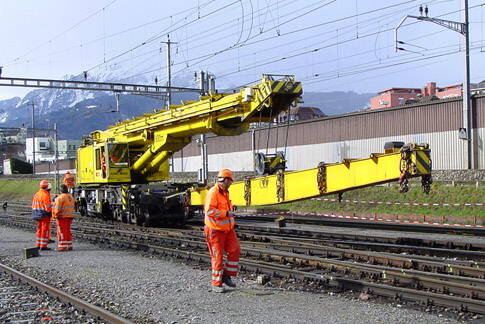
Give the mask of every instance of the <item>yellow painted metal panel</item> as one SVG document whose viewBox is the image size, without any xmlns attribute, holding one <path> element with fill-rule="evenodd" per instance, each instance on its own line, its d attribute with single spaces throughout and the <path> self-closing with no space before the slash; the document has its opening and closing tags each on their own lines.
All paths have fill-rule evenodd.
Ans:
<svg viewBox="0 0 485 324">
<path fill-rule="evenodd" d="M 108 168 L 108 176 L 106 180 L 106 182 L 111 183 L 126 183 L 131 181 L 131 175 L 129 167 L 120 167 L 116 168 Z"/>
<path fill-rule="evenodd" d="M 323 181 L 325 192 L 320 192 L 318 180 L 319 168 L 310 169 L 283 173 L 284 189 L 284 197 L 278 194 L 277 174 L 250 179 L 250 186 L 244 181 L 234 182 L 230 188 L 230 196 L 233 204 L 241 206 L 248 205 L 256 206 L 261 205 L 268 205 L 305 199 L 344 191 L 398 180 L 401 174 L 401 153 L 395 153 L 374 155 L 372 158 L 351 160 L 344 163 L 333 164 L 325 166 L 326 181 Z M 412 177 L 430 174 L 431 170 L 431 163 L 429 150 L 417 147 L 411 156 L 413 163 L 418 159 L 421 166 L 412 171 L 410 175 Z M 191 192 L 191 205 L 203 205 L 206 192 L 205 188 L 198 188 Z M 246 201 L 250 196 L 250 202 Z"/>
<path fill-rule="evenodd" d="M 76 165 L 77 169 L 77 182 L 81 184 L 84 183 L 92 183 L 94 180 L 94 149 L 92 146 L 83 147 L 77 150 L 77 155 Z"/>
<path fill-rule="evenodd" d="M 148 176 L 147 175 L 147 180 L 150 181 L 163 181 L 167 179 L 169 179 L 169 162 L 168 160 L 164 162 L 159 166 L 158 171 L 153 173 Z"/>
</svg>

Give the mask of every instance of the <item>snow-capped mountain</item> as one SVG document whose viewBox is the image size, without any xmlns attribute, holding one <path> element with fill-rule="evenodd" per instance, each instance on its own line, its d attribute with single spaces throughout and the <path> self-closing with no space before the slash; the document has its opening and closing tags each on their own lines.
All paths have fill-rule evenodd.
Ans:
<svg viewBox="0 0 485 324">
<path fill-rule="evenodd" d="M 32 109 L 32 103 L 34 103 L 34 108 L 36 128 L 53 128 L 53 123 L 57 124 L 61 138 L 78 139 L 97 129 L 104 129 L 120 120 L 128 119 L 154 110 L 163 108 L 165 104 L 162 100 L 135 95 L 120 94 L 120 112 L 116 112 L 116 99 L 112 92 L 80 90 L 58 89 L 36 89 L 29 92 L 22 98 L 16 98 L 0 101 L 0 127 L 31 127 Z M 111 71 L 95 75 L 88 74 L 87 80 L 99 82 L 120 82 L 119 73 Z M 195 87 L 192 82 L 193 76 L 184 80 L 182 76 L 173 80 L 172 85 L 186 87 Z M 177 103 L 181 100 L 192 100 L 197 98 L 197 94 L 184 93 L 172 95 L 172 102 Z M 149 82 L 144 76 L 139 78 L 120 81 L 123 83 L 140 84 L 154 84 L 153 80 Z M 84 80 L 84 75 L 64 77 L 65 80 Z"/>
<path fill-rule="evenodd" d="M 6 122 L 9 116 L 9 111 L 13 108 L 11 107 L 16 107 L 17 105 L 21 100 L 21 98 L 17 97 L 16 97 L 9 99 L 0 101 L 0 124 Z"/>
</svg>

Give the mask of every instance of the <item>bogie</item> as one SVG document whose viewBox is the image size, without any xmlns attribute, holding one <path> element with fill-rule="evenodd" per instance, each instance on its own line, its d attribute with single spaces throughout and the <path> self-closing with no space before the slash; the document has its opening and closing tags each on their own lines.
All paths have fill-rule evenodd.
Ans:
<svg viewBox="0 0 485 324">
<path fill-rule="evenodd" d="M 94 217 L 142 226 L 160 226 L 183 225 L 191 215 L 188 203 L 188 197 L 187 190 L 192 184 L 176 184 L 168 183 L 159 185 L 132 185 L 128 187 L 118 186 L 95 186 L 91 187 L 87 186 L 79 187 L 75 190 L 76 196 L 77 208 L 81 215 L 86 216 Z"/>
</svg>

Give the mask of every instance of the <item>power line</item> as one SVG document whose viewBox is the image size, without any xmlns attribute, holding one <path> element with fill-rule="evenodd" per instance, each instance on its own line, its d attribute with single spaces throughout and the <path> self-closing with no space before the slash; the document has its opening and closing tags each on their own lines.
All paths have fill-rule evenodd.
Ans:
<svg viewBox="0 0 485 324">
<path fill-rule="evenodd" d="M 224 30 L 228 30 L 228 23 L 233 22 L 237 22 L 237 19 L 232 19 L 229 21 L 224 22 L 217 26 L 209 28 L 209 29 L 201 31 L 197 33 L 193 33 L 190 37 L 187 38 L 187 41 L 193 38 L 204 39 L 203 46 L 210 42 L 207 41 L 207 35 L 216 35 L 217 39 L 223 38 L 227 38 L 229 36 L 222 36 L 218 34 L 216 28 L 220 27 Z M 147 71 L 140 72 L 130 76 L 123 79 L 128 79 L 137 76 L 156 71 L 160 69 L 151 69 Z M 268 9 L 275 5 L 272 4 L 258 10 L 260 11 L 264 9 Z M 292 4 L 291 0 L 288 0 L 288 2 L 285 6 Z M 191 46 L 191 50 L 197 48 L 197 46 Z M 195 59 L 185 59 L 186 62 L 190 61 Z M 180 64 L 175 63 L 174 65 L 180 65 L 184 63 L 178 63 Z M 184 44 L 182 41 L 180 44 Z M 206 58 L 206 55 L 202 56 Z M 250 14 L 253 15 L 253 13 Z M 194 58 L 197 59 L 199 58 Z"/>
<path fill-rule="evenodd" d="M 304 31 L 314 27 L 317 27 L 341 21 L 355 17 L 355 14 L 347 17 L 337 19 L 332 21 L 310 26 L 294 31 L 283 34 L 278 35 L 269 37 L 261 40 L 257 40 L 253 42 L 246 43 L 241 46 L 247 46 L 255 44 L 260 42 L 267 41 L 272 39 L 277 38 L 298 32 Z M 235 48 L 229 48 L 222 50 L 209 54 L 203 55 L 198 58 L 194 58 L 190 60 L 192 61 L 196 59 L 201 59 L 193 64 L 192 66 L 200 63 L 209 59 L 225 52 Z M 415 1 L 415 0 L 407 1 L 394 5 L 372 10 L 367 12 L 361 13 L 361 15 L 369 14 L 370 13 L 375 12 L 393 7 Z M 185 70 L 185 68 L 176 72 L 176 74 Z M 308 39 L 316 36 L 312 36 L 307 38 Z M 355 27 L 355 24 L 351 25 Z"/>
<path fill-rule="evenodd" d="M 323 7 L 329 4 L 330 3 L 326 3 L 325 4 L 317 6 L 316 8 L 312 8 L 310 11 L 300 15 L 297 17 L 293 17 L 290 19 L 284 22 L 279 24 L 279 26 L 281 26 L 286 23 L 290 21 L 292 21 L 299 17 L 300 17 Z M 125 78 L 123 79 L 128 79 L 132 77 L 142 75 L 146 73 L 149 73 L 157 71 L 159 69 L 152 69 L 154 70 L 149 70 L 144 72 L 138 73 Z M 231 46 L 223 50 L 221 50 L 215 53 L 219 54 L 226 51 L 230 49 L 237 48 L 238 46 L 242 46 L 244 43 L 243 44 L 239 44 L 236 46 Z M 311 4 L 304 7 L 306 9 L 310 7 L 315 6 L 315 4 Z M 209 57 L 214 55 L 213 54 L 210 54 L 203 57 L 211 58 Z M 269 31 L 270 30 L 265 31 L 261 33 L 265 33 Z M 335 1 L 333 0 L 329 2 L 331 3 Z M 301 7 L 298 11 L 303 9 Z M 179 74 L 180 71 L 175 72 Z M 267 6 L 268 9 L 271 6 Z M 274 29 L 273 27 L 269 30 Z M 218 38 L 220 37 L 219 35 Z M 193 60 L 195 59 L 190 59 Z M 188 61 L 190 60 L 185 60 Z"/>
<path fill-rule="evenodd" d="M 207 5 L 218 0 L 210 0 L 201 4 L 197 7 L 193 7 L 180 11 L 169 16 L 165 16 L 151 21 L 134 26 L 125 29 L 111 34 L 100 37 L 84 42 L 79 45 L 72 46 L 64 48 L 49 54 L 54 55 L 65 53 L 81 47 L 89 45 L 112 38 L 144 27 L 155 24 L 187 12 L 206 7 Z M 27 55 L 23 55 L 18 57 L 13 64 L 25 63 L 27 60 L 21 61 L 23 60 L 18 59 Z M 48 43 L 54 39 L 50 39 L 52 40 L 45 42 Z M 103 9 L 98 10 L 102 11 Z"/>
<path fill-rule="evenodd" d="M 38 45 L 34 48 L 30 50 L 26 53 L 14 59 L 13 62 L 14 62 L 21 59 L 20 58 L 27 56 L 36 51 L 47 44 L 52 43 L 52 41 L 64 35 L 75 28 L 98 14 L 102 12 L 116 2 L 118 0 L 112 0 L 112 1 L 100 9 L 99 9 L 93 13 L 82 19 L 73 25 L 62 32 L 56 35 L 47 41 L 44 42 Z"/>
<path fill-rule="evenodd" d="M 307 85 L 312 84 L 328 81 L 343 77 L 359 74 L 367 72 L 376 70 L 383 69 L 390 67 L 417 62 L 424 61 L 440 57 L 456 54 L 461 51 L 457 50 L 455 51 L 451 51 L 426 57 L 422 58 L 413 59 L 405 61 L 390 64 L 381 66 L 367 67 L 363 69 L 354 71 L 350 71 L 342 74 L 338 76 L 328 77 L 324 79 L 306 82 Z M 479 49 L 479 47 L 474 47 L 473 50 Z"/>
<path fill-rule="evenodd" d="M 255 65 L 249 66 L 246 68 L 239 71 L 234 71 L 224 74 L 218 78 L 222 78 L 228 75 L 233 75 L 241 71 L 245 71 L 251 68 L 259 67 L 284 61 L 297 57 L 301 56 L 320 51 L 320 50 L 331 47 L 340 45 L 344 43 L 348 43 L 357 40 L 356 38 L 352 38 L 346 40 L 335 42 L 331 44 L 324 46 L 319 47 L 297 53 L 296 54 L 283 56 L 275 59 Z M 383 32 L 382 30 L 377 32 L 369 33 L 364 35 L 360 34 L 359 39 L 360 39 L 376 35 L 379 33 Z M 445 15 L 461 11 L 462 10 L 458 10 L 453 12 L 444 14 Z M 390 31 L 395 29 L 393 28 L 389 28 L 383 31 Z M 480 4 L 476 6 L 470 8 L 481 6 Z M 410 25 L 416 22 L 409 24 Z"/>
<path fill-rule="evenodd" d="M 108 59 L 104 62 L 96 65 L 86 70 L 86 71 L 90 71 L 96 68 L 101 66 L 106 63 L 112 61 L 133 51 L 154 41 L 181 28 L 180 26 L 170 30 L 166 30 L 153 36 L 149 38 L 143 42 L 127 50 Z M 234 1 L 230 3 L 211 12 L 201 17 L 202 19 L 212 15 L 233 5 L 239 1 Z M 199 20 L 201 18 L 198 18 L 190 21 L 183 25 L 182 27 L 193 23 Z"/>
</svg>

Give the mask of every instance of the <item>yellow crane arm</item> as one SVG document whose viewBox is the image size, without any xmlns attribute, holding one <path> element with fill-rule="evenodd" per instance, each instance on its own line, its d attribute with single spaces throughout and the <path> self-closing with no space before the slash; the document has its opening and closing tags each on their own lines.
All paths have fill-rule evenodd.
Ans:
<svg viewBox="0 0 485 324">
<path fill-rule="evenodd" d="M 167 110 L 162 110 L 129 120 L 121 122 L 104 131 L 96 131 L 91 133 L 90 139 L 93 144 L 98 145 L 105 143 L 126 143 L 130 148 L 130 152 L 143 152 L 140 154 L 132 154 L 130 158 L 131 165 L 130 170 L 148 179 L 157 181 L 165 179 L 166 172 L 160 172 L 161 165 L 174 153 L 180 150 L 191 142 L 191 136 L 210 132 L 221 136 L 238 135 L 248 130 L 251 122 L 269 122 L 296 101 L 302 93 L 301 83 L 295 81 L 293 76 L 281 76 L 263 75 L 262 81 L 255 85 L 246 87 L 234 93 L 227 94 L 211 93 L 197 101 L 186 102 L 181 105 L 173 105 Z M 104 178 L 101 182 L 111 182 Z M 114 182 L 121 182 L 118 177 Z"/>
<path fill-rule="evenodd" d="M 413 143 L 405 146 L 401 151 L 390 153 L 377 153 L 371 154 L 370 158 L 362 159 L 351 159 L 345 160 L 341 163 L 329 164 L 321 164 L 316 168 L 298 171 L 283 172 L 281 171 L 274 175 L 265 176 L 234 182 L 229 189 L 232 203 L 237 206 L 251 206 L 268 205 L 294 201 L 341 192 L 348 190 L 401 180 L 403 181 L 410 177 L 427 176 L 431 175 L 431 164 L 430 151 L 427 144 L 419 145 Z M 190 192 L 191 206 L 204 205 L 205 197 L 209 188 L 195 188 Z"/>
</svg>

